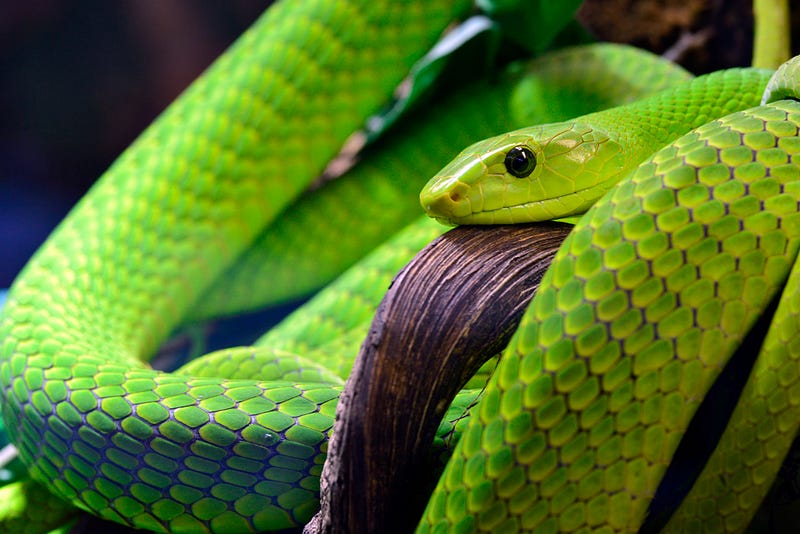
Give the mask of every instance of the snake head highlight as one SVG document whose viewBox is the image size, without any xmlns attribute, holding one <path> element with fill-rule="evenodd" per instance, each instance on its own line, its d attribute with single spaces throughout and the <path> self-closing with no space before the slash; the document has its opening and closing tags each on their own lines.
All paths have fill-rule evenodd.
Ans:
<svg viewBox="0 0 800 534">
<path fill-rule="evenodd" d="M 517 130 L 473 144 L 467 148 L 430 180 L 420 193 L 420 202 L 427 214 L 445 224 L 509 224 L 550 220 L 583 213 L 618 180 L 626 169 L 624 152 L 621 145 L 601 129 L 575 122 L 563 122 Z"/>
</svg>

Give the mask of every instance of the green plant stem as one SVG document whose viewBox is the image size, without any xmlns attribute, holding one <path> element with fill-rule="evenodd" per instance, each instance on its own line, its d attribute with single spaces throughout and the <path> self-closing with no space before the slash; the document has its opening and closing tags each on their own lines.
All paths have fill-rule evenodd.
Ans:
<svg viewBox="0 0 800 534">
<path fill-rule="evenodd" d="M 754 0 L 753 5 L 755 23 L 754 48 L 752 65 L 755 67 L 775 69 L 790 58 L 790 39 L 789 6 L 788 0 Z"/>
</svg>

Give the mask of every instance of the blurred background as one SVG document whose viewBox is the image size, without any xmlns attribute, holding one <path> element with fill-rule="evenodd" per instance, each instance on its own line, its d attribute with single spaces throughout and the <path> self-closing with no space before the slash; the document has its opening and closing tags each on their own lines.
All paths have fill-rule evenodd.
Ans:
<svg viewBox="0 0 800 534">
<path fill-rule="evenodd" d="M 31 0 L 24 2 L 4 2 L 0 8 L 0 258 L 0 288 L 7 287 L 26 260 L 101 173 L 153 118 L 270 4 L 270 0 L 149 0 L 101 1 Z M 630 43 L 666 54 L 698 73 L 750 62 L 752 35 L 750 0 L 589 0 L 578 13 L 582 24 L 600 39 Z"/>
<path fill-rule="evenodd" d="M 24 2 L 3 2 L 0 8 L 0 216 L 0 288 L 7 287 L 26 260 L 73 205 L 127 145 L 270 4 L 270 0 L 171 0 L 99 1 L 33 0 Z"/>
</svg>

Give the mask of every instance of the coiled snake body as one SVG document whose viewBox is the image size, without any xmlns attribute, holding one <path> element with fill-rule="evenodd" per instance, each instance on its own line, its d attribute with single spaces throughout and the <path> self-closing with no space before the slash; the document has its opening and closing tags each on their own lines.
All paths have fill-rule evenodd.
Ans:
<svg viewBox="0 0 800 534">
<path fill-rule="evenodd" d="M 571 531 L 596 528 L 609 531 L 637 531 L 693 413 L 738 345 L 775 296 L 780 299 L 756 362 L 721 439 L 692 488 L 663 530 L 667 532 L 738 532 L 744 530 L 770 486 L 800 425 L 796 387 L 798 375 L 796 258 L 800 234 L 800 169 L 796 162 L 800 148 L 800 105 L 794 99 L 772 101 L 792 94 L 798 57 L 779 68 L 763 97 L 764 105 L 727 115 L 695 129 L 655 153 L 607 193 L 582 217 L 558 252 L 488 388 L 477 417 L 473 417 L 430 502 L 422 525 L 485 531 L 512 530 Z M 539 164 L 553 158 L 536 129 L 507 135 L 470 148 L 425 187 L 421 199 L 432 215 L 454 221 L 454 200 L 481 205 L 473 199 L 499 179 L 526 190 L 529 181 L 567 191 L 566 215 L 577 205 L 570 197 L 581 177 L 559 182 L 558 167 L 517 177 L 508 153 L 528 149 Z M 491 209 L 489 217 L 511 216 L 527 200 L 509 194 L 506 211 Z M 464 218 L 472 223 L 483 215 L 464 210 Z M 547 194 L 535 198 L 546 204 Z"/>
<path fill-rule="evenodd" d="M 420 6 L 379 2 L 316 2 L 280 2 L 120 158 L 30 262 L 13 286 L 0 323 L 0 397 L 5 421 L 33 477 L 62 498 L 108 519 L 156 531 L 241 532 L 280 529 L 305 523 L 317 506 L 318 479 L 339 387 L 324 383 L 270 382 L 161 373 L 142 363 L 267 224 L 316 177 L 363 118 L 380 106 L 411 65 L 435 40 L 443 26 L 466 11 L 467 1 Z M 560 253 L 459 444 L 423 519 L 422 530 L 444 526 L 459 530 L 630 530 L 638 525 L 694 408 L 746 329 L 787 280 L 797 248 L 796 103 L 783 101 L 727 116 L 758 103 L 768 73 L 738 70 L 711 76 L 635 107 L 493 141 L 487 156 L 477 156 L 475 147 L 444 174 L 472 179 L 476 160 L 496 184 L 482 187 L 490 195 L 479 202 L 504 210 L 520 188 L 543 198 L 582 198 L 563 211 L 548 204 L 548 218 L 580 213 L 611 185 L 588 197 L 589 186 L 574 182 L 572 190 L 519 184 L 548 168 L 563 176 L 585 171 L 599 180 L 610 167 L 621 182 L 582 219 Z M 792 277 L 729 433 L 744 432 L 768 411 L 781 432 L 755 433 L 761 448 L 785 448 L 793 435 L 789 367 L 793 282 Z M 735 436 L 725 439 L 674 521 L 702 519 L 716 483 L 743 454 Z M 743 491 L 764 491 L 781 455 L 767 454 L 762 462 L 745 461 L 752 486 L 729 482 Z M 734 526 L 746 523 L 753 507 L 713 499 L 714 513 Z M 509 150 L 526 146 L 537 165 L 509 177 L 506 169 Z M 477 203 L 479 199 L 463 189 L 454 194 L 439 185 L 435 194 Z M 773 398 L 775 380 L 783 384 L 784 400 Z M 364 38 L 380 38 L 380 45 L 364 46 Z M 459 222 L 455 210 L 439 217 Z M 647 154 L 671 142 L 642 165 Z"/>
</svg>

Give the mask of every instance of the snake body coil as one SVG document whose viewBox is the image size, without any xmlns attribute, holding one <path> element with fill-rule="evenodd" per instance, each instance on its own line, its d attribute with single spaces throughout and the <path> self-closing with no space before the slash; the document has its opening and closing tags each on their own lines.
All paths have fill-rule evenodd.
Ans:
<svg viewBox="0 0 800 534">
<path fill-rule="evenodd" d="M 739 532 L 745 529 L 771 484 L 798 430 L 798 400 L 791 394 L 798 378 L 796 274 L 793 269 L 800 243 L 800 103 L 784 100 L 723 116 L 688 133 L 656 153 L 612 189 L 582 217 L 557 254 L 488 387 L 477 417 L 472 418 L 430 502 L 420 530 L 572 532 L 598 528 L 619 533 L 638 530 L 692 415 L 749 329 L 777 295 L 781 298 L 767 337 L 725 432 L 700 477 L 664 529 L 669 532 Z"/>
<path fill-rule="evenodd" d="M 306 522 L 317 506 L 318 478 L 338 390 L 328 385 L 265 384 L 252 381 L 196 379 L 153 371 L 143 363 L 209 285 L 277 214 L 322 171 L 350 133 L 387 100 L 415 60 L 431 47 L 444 27 L 466 9 L 468 2 L 441 2 L 423 9 L 390 2 L 278 2 L 120 158 L 51 237 L 14 284 L 0 322 L 0 401 L 9 431 L 33 477 L 61 497 L 108 519 L 150 530 L 242 532 L 284 528 Z M 365 47 L 364 38 L 380 40 L 380 45 Z"/>
<path fill-rule="evenodd" d="M 161 373 L 143 363 L 219 278 L 323 169 L 349 134 L 385 101 L 416 59 L 430 47 L 445 26 L 469 7 L 465 0 L 422 6 L 379 2 L 312 1 L 278 3 L 119 159 L 29 263 L 14 285 L 0 320 L 0 398 L 5 422 L 33 478 L 64 499 L 105 518 L 151 531 L 246 532 L 303 525 L 317 508 L 318 483 L 339 386 L 322 383 L 267 382 Z M 673 141 L 607 194 L 582 220 L 558 256 L 429 504 L 421 529 L 567 531 L 594 528 L 623 531 L 637 528 L 690 415 L 746 329 L 787 279 L 798 247 L 797 104 L 783 101 L 731 115 L 726 113 L 756 104 L 767 75 L 759 71 L 729 71 L 635 107 L 536 132 L 563 138 L 519 165 L 509 152 L 531 141 L 529 132 L 494 140 L 488 159 L 474 146 L 458 165 L 479 161 L 496 185 L 483 192 L 509 194 L 503 202 L 437 186 L 426 207 L 464 200 L 504 210 L 524 179 L 547 167 L 563 177 L 583 168 L 595 180 L 568 191 L 544 183 L 525 189 L 563 206 L 543 209 L 548 217 L 583 211 L 611 182 L 599 182 L 608 164 L 616 182 L 654 150 Z M 780 434 L 758 435 L 758 445 L 784 451 L 794 431 L 795 403 L 763 396 L 777 378 L 766 366 L 792 366 L 792 354 L 770 360 L 779 350 L 758 361 L 735 425 L 753 434 L 751 406 L 781 414 Z M 697 522 L 713 500 L 727 528 L 745 524 L 754 507 L 716 501 L 713 485 L 742 455 L 733 436 L 726 438 L 675 521 Z M 781 327 L 797 307 L 790 294 L 780 305 L 768 346 L 792 343 Z M 777 468 L 774 454 L 747 465 L 749 480 L 763 480 Z M 694 104 L 689 94 L 704 83 L 718 104 Z M 617 147 L 610 159 L 591 159 L 601 148 Z M 450 210 L 439 218 L 460 223 L 460 210 Z M 447 167 L 448 183 L 462 189 L 464 184 Z M 682 137 L 694 127 L 723 114 L 727 116 Z M 580 155 L 562 157 L 577 146 Z"/>
</svg>

